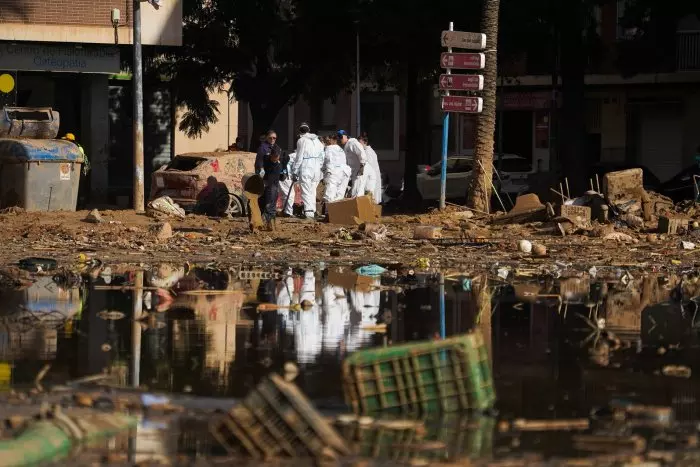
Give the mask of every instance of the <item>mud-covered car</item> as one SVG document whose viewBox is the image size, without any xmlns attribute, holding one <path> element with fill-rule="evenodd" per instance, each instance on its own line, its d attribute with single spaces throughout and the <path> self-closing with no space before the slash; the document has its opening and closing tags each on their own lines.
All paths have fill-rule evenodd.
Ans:
<svg viewBox="0 0 700 467">
<path fill-rule="evenodd" d="M 242 183 L 243 176 L 254 172 L 256 153 L 237 151 L 233 152 L 189 153 L 178 155 L 167 165 L 159 169 L 152 174 L 150 200 L 163 196 L 168 196 L 188 212 L 194 211 L 202 191 L 207 187 L 209 177 L 215 177 L 217 185 L 217 210 L 237 217 L 246 214 L 247 203 L 243 194 Z"/>
</svg>

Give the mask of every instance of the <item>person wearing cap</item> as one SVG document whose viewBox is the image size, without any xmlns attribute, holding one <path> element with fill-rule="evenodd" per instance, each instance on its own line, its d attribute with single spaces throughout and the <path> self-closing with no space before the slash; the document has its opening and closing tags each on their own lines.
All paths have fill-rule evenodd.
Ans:
<svg viewBox="0 0 700 467">
<path fill-rule="evenodd" d="M 89 160 L 85 152 L 83 147 L 76 141 L 76 137 L 73 133 L 67 132 L 61 139 L 69 141 L 76 145 L 84 159 L 83 166 L 82 170 L 84 175 L 86 175 L 90 169 L 90 165 Z"/>
<path fill-rule="evenodd" d="M 346 155 L 347 163 L 351 169 L 351 175 L 350 182 L 352 186 L 351 194 L 353 197 L 365 195 L 369 191 L 367 188 L 373 186 L 374 180 L 374 171 L 367 163 L 367 156 L 364 146 L 356 138 L 352 138 L 343 130 L 339 130 L 337 133 L 338 144 L 343 147 Z"/>
<path fill-rule="evenodd" d="M 302 194 L 302 199 L 304 206 L 304 217 L 308 219 L 314 219 L 316 215 L 316 193 L 318 185 L 322 178 L 322 174 L 321 170 L 324 158 L 324 147 L 317 135 L 311 133 L 308 123 L 302 123 L 298 129 L 300 136 L 297 142 L 296 149 L 296 159 L 292 167 L 291 174 L 294 181 L 299 181 Z"/>
<path fill-rule="evenodd" d="M 364 146 L 367 158 L 368 165 L 372 167 L 374 174 L 373 185 L 371 186 L 367 185 L 365 188 L 372 191 L 374 200 L 376 204 L 380 204 L 382 201 L 382 180 L 381 173 L 378 161 L 378 156 L 369 143 L 368 136 L 364 134 L 358 139 Z"/>
<path fill-rule="evenodd" d="M 323 197 L 324 205 L 336 201 L 345 197 L 351 173 L 351 169 L 347 164 L 346 154 L 338 144 L 336 138 L 332 137 L 324 137 L 325 153 L 323 168 L 325 190 Z"/>
</svg>

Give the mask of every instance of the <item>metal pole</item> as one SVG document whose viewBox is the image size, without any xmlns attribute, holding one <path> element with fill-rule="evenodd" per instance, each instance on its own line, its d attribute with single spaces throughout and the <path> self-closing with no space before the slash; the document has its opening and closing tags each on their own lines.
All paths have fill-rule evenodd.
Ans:
<svg viewBox="0 0 700 467">
<path fill-rule="evenodd" d="M 446 328 L 445 305 L 445 283 L 444 276 L 441 272 L 439 275 L 439 291 L 440 295 L 439 299 L 440 315 L 440 336 L 443 340 L 446 336 Z"/>
<path fill-rule="evenodd" d="M 136 388 L 140 386 L 140 370 L 142 330 L 139 320 L 142 315 L 143 306 L 144 280 L 144 272 L 140 270 L 135 273 L 134 285 L 134 289 L 132 293 L 132 333 L 131 350 L 132 354 L 131 381 L 132 386 Z"/>
<path fill-rule="evenodd" d="M 446 205 L 446 180 L 447 182 L 446 174 L 448 145 L 449 133 L 450 116 L 448 112 L 445 112 L 443 119 L 442 155 L 441 160 L 441 187 L 439 205 L 440 210 L 444 210 Z M 449 31 L 453 31 L 453 22 L 449 22 Z M 451 74 L 451 69 L 446 69 L 446 74 Z M 452 53 L 452 48 L 448 46 L 448 53 Z M 445 91 L 445 97 L 450 95 L 449 91 Z"/>
<path fill-rule="evenodd" d="M 133 207 L 136 212 L 144 212 L 144 154 L 143 111 L 143 82 L 141 34 L 141 0 L 134 0 L 133 5 L 133 68 L 133 96 L 134 100 L 133 107 L 133 142 L 134 146 L 133 150 L 134 154 L 133 195 Z"/>
<path fill-rule="evenodd" d="M 356 109 L 357 114 L 356 117 L 357 137 L 361 136 L 361 93 L 360 70 L 360 44 L 359 27 L 359 23 L 357 23 L 356 40 L 356 83 L 357 95 Z"/>
</svg>

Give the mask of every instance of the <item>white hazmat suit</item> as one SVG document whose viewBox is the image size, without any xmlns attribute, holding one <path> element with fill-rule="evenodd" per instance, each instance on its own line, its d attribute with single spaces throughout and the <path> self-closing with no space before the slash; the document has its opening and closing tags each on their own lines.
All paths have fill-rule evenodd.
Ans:
<svg viewBox="0 0 700 467">
<path fill-rule="evenodd" d="M 372 191 L 374 200 L 378 204 L 382 202 L 382 182 L 381 173 L 378 161 L 378 157 L 376 153 L 370 145 L 365 146 L 365 151 L 367 159 L 367 165 L 371 166 L 374 171 L 374 179 L 371 185 L 367 182 L 365 186 L 365 191 Z"/>
<path fill-rule="evenodd" d="M 317 135 L 310 133 L 306 133 L 299 138 L 296 149 L 296 159 L 292 167 L 292 174 L 298 177 L 300 182 L 305 213 L 306 218 L 314 218 L 316 210 L 316 192 L 318 185 L 322 178 L 322 174 L 321 170 L 324 158 L 324 147 Z"/>
<path fill-rule="evenodd" d="M 334 144 L 325 147 L 325 154 L 323 167 L 325 190 L 323 200 L 328 203 L 344 198 L 351 175 L 351 168 L 347 163 L 346 154 L 340 146 Z"/>
<path fill-rule="evenodd" d="M 283 181 L 279 181 L 280 195 L 284 204 L 286 200 L 286 203 L 283 207 L 283 211 L 287 216 L 292 216 L 293 212 L 293 206 L 295 198 L 295 193 L 291 188 L 293 183 L 291 178 L 292 170 L 297 153 L 293 152 L 289 156 L 289 162 L 287 168 L 287 178 Z"/>
<path fill-rule="evenodd" d="M 345 144 L 344 149 L 346 156 L 347 163 L 351 169 L 351 181 L 353 185 L 353 197 L 359 190 L 355 187 L 363 177 L 360 173 L 363 166 L 366 167 L 367 159 L 366 153 L 363 145 L 356 138 L 349 138 Z M 364 182 L 362 182 L 362 190 L 364 193 Z"/>
</svg>

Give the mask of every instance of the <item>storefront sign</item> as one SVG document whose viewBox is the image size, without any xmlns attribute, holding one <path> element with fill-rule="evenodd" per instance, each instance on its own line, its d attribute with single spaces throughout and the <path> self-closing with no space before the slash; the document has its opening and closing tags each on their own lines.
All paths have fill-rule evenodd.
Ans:
<svg viewBox="0 0 700 467">
<path fill-rule="evenodd" d="M 537 92 L 505 92 L 502 96 L 498 96 L 498 107 L 504 110 L 531 110 L 548 109 L 552 107 L 552 93 L 547 91 L 539 91 Z"/>
<path fill-rule="evenodd" d="M 32 44 L 26 43 L 0 43 L 0 69 L 31 71 L 48 71 L 94 73 L 102 73 L 113 74 L 120 72 L 120 59 L 119 48 L 112 46 L 84 45 L 80 46 Z"/>
</svg>

